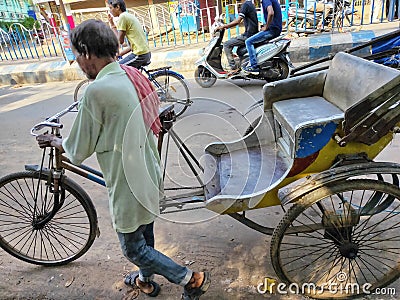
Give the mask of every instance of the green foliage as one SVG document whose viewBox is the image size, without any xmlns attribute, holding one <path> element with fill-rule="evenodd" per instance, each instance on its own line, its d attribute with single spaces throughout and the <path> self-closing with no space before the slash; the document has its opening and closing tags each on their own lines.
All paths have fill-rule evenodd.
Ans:
<svg viewBox="0 0 400 300">
<path fill-rule="evenodd" d="M 29 30 L 31 30 L 34 28 L 39 29 L 40 27 L 40 22 L 31 17 L 25 17 L 24 19 L 19 21 L 23 26 Z M 0 21 L 0 28 L 1 28 L 6 31 L 8 31 L 11 25 L 18 22 L 14 21 L 12 22 L 6 21 Z"/>
<path fill-rule="evenodd" d="M 38 28 L 36 24 L 37 22 L 34 18 L 30 17 L 25 17 L 24 20 L 23 20 L 20 22 L 23 26 L 29 30 L 33 29 L 34 27 L 37 28 Z"/>
<path fill-rule="evenodd" d="M 12 23 L 13 22 L 0 21 L 0 28 L 6 31 L 8 31 Z"/>
</svg>

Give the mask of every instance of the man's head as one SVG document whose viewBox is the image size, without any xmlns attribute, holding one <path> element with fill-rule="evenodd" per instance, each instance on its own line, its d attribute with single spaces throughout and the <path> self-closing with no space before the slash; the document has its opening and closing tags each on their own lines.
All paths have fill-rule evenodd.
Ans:
<svg viewBox="0 0 400 300">
<path fill-rule="evenodd" d="M 82 70 L 83 70 L 90 79 L 94 79 L 97 75 L 99 66 L 104 62 L 113 62 L 119 46 L 115 33 L 102 21 L 92 19 L 83 22 L 75 28 L 72 31 L 70 35 L 72 47 L 74 53 L 77 61 Z M 96 61 L 98 66 L 96 67 L 94 63 Z"/>
<path fill-rule="evenodd" d="M 108 6 L 110 10 L 110 13 L 115 17 L 119 16 L 121 13 L 126 11 L 126 5 L 124 1 L 125 0 L 108 0 Z"/>
</svg>

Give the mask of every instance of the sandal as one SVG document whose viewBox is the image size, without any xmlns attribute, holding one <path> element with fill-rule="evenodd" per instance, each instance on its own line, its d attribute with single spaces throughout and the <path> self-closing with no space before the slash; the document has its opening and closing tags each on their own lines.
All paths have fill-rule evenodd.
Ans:
<svg viewBox="0 0 400 300">
<path fill-rule="evenodd" d="M 210 285 L 211 281 L 211 274 L 208 272 L 204 272 L 204 278 L 202 283 L 200 287 L 194 288 L 190 288 L 184 287 L 184 292 L 182 295 L 182 300 L 196 300 L 200 299 L 200 296 L 204 294 L 208 289 Z"/>
<path fill-rule="evenodd" d="M 137 278 L 138 280 L 139 275 L 139 271 L 135 271 L 126 275 L 124 282 L 125 284 L 130 286 L 136 288 L 140 289 L 140 288 L 136 283 Z M 151 281 L 147 282 L 153 287 L 153 291 L 150 293 L 143 292 L 142 289 L 141 292 L 142 292 L 148 296 L 153 297 L 159 296 L 158 295 L 161 289 L 159 285 L 155 282 L 151 280 Z"/>
</svg>

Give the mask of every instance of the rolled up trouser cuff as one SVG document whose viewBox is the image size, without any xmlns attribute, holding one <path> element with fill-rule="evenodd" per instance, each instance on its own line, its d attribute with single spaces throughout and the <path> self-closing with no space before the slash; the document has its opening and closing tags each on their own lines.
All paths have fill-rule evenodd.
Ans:
<svg viewBox="0 0 400 300">
<path fill-rule="evenodd" d="M 139 277 L 138 277 L 141 282 L 150 282 L 154 279 L 154 275 L 149 276 L 147 277 L 143 276 L 142 272 L 139 269 Z"/>
<path fill-rule="evenodd" d="M 180 286 L 184 286 L 188 284 L 191 279 L 193 275 L 193 271 L 189 269 L 187 269 L 187 272 L 185 276 L 179 284 Z"/>
</svg>

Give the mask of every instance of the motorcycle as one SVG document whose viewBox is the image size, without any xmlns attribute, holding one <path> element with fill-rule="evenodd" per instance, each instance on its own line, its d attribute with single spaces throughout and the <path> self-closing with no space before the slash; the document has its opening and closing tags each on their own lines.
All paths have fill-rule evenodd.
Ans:
<svg viewBox="0 0 400 300">
<path fill-rule="evenodd" d="M 214 31 L 214 36 L 203 50 L 202 57 L 195 62 L 196 68 L 194 76 L 197 83 L 204 88 L 208 88 L 214 85 L 217 79 L 259 79 L 269 81 L 275 81 L 287 78 L 290 72 L 289 68 L 294 68 L 289 57 L 288 48 L 291 40 L 285 39 L 283 35 L 269 41 L 260 43 L 255 45 L 257 60 L 260 71 L 257 75 L 243 70 L 249 63 L 249 57 L 245 46 L 238 47 L 236 51 L 236 64 L 242 67 L 235 73 L 230 73 L 224 70 L 221 64 L 221 60 L 223 51 L 223 46 L 222 42 L 224 35 L 224 30 Z"/>
<path fill-rule="evenodd" d="M 312 10 L 300 9 L 296 7 L 290 7 L 288 11 L 288 24 L 289 30 L 294 31 L 305 29 L 312 29 L 316 28 L 318 24 L 323 24 L 323 28 L 330 28 L 334 25 L 338 28 L 342 28 L 344 25 L 344 19 L 346 19 L 350 25 L 351 23 L 350 17 L 353 13 L 356 18 L 360 18 L 358 17 L 357 10 L 353 10 L 349 1 L 345 0 L 335 0 L 334 4 L 331 2 L 325 4 L 330 11 L 326 14 L 322 12 L 315 12 Z"/>
</svg>

